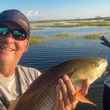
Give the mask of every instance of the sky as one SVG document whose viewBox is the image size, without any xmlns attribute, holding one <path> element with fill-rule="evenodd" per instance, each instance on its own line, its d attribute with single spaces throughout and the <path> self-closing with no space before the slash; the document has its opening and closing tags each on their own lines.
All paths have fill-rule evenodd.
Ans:
<svg viewBox="0 0 110 110">
<path fill-rule="evenodd" d="M 42 20 L 59 19 L 69 19 L 86 18 L 92 18 L 100 16 L 105 17 L 110 17 L 110 0 L 1 0 L 0 3 L 0 12 L 7 9 L 17 9 L 21 11 L 31 20 Z"/>
</svg>

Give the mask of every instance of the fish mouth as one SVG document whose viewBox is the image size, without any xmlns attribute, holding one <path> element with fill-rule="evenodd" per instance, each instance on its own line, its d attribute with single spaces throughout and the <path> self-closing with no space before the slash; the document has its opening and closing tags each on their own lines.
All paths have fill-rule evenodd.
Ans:
<svg viewBox="0 0 110 110">
<path fill-rule="evenodd" d="M 100 65 L 99 69 L 103 71 L 104 74 L 107 74 L 108 72 L 108 68 L 109 68 L 110 71 L 110 67 L 108 67 L 108 61 L 107 60 L 107 59 L 102 58 L 99 63 L 100 63 Z"/>
<path fill-rule="evenodd" d="M 105 71 L 105 75 L 109 74 L 110 72 L 110 66 L 107 66 L 106 70 Z"/>
<path fill-rule="evenodd" d="M 106 68 L 108 68 L 108 61 L 106 59 L 102 59 L 102 65 Z"/>
</svg>

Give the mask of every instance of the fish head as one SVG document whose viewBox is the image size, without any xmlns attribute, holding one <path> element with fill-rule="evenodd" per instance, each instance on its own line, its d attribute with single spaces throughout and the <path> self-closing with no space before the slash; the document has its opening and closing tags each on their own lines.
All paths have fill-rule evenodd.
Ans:
<svg viewBox="0 0 110 110">
<path fill-rule="evenodd" d="M 102 76 L 104 73 L 105 75 L 106 68 L 107 70 L 108 63 L 107 59 L 103 58 L 95 58 L 97 59 L 92 59 L 92 62 L 94 62 L 90 64 L 92 64 L 90 73 L 89 73 L 88 73 L 88 74 L 89 79 L 88 77 L 89 80 L 90 85 L 91 84 L 96 80 Z M 90 74 L 90 77 L 89 76 L 89 75 Z"/>
<path fill-rule="evenodd" d="M 81 70 L 82 71 L 78 71 L 77 75 L 79 72 L 79 79 L 76 81 L 79 81 L 75 84 L 79 85 L 78 84 L 81 86 L 77 89 L 75 96 L 76 94 L 76 99 L 83 103 L 86 103 L 91 104 L 95 106 L 96 106 L 96 104 L 84 96 L 83 95 L 80 90 L 80 87 L 86 87 L 81 85 L 84 84 L 89 87 L 92 83 L 104 74 L 107 68 L 108 64 L 107 60 L 103 58 L 95 58 L 93 59 L 87 59 L 82 60 L 82 62 L 85 60 L 84 65 L 86 66 L 84 70 L 84 68 L 80 68 Z M 82 75 L 82 72 L 85 72 L 85 74 L 83 73 Z M 88 80 L 85 80 L 86 79 Z"/>
<path fill-rule="evenodd" d="M 91 85 L 93 82 L 104 74 L 108 65 L 108 63 L 107 59 L 99 57 L 97 58 L 93 58 L 79 59 L 73 61 L 74 63 L 73 73 L 71 75 L 72 82 L 78 84 L 78 85 L 80 84 L 82 80 L 88 80 L 88 84 Z"/>
<path fill-rule="evenodd" d="M 99 77 L 106 71 L 108 64 L 108 63 L 107 59 L 103 58 L 96 58 L 98 59 L 94 60 L 94 64 L 96 65 L 94 65 L 97 70 L 96 75 L 98 77 Z"/>
</svg>

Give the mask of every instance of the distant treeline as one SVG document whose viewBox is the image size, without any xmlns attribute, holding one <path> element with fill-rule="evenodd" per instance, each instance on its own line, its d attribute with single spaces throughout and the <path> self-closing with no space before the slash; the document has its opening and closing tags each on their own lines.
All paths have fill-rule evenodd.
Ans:
<svg viewBox="0 0 110 110">
<path fill-rule="evenodd" d="M 51 20 L 37 21 L 32 21 L 31 24 L 31 28 L 34 29 L 46 27 L 69 27 L 84 26 L 110 26 L 110 17 L 99 17 L 95 18 L 91 18 L 81 19 L 77 19 L 63 20 Z"/>
</svg>

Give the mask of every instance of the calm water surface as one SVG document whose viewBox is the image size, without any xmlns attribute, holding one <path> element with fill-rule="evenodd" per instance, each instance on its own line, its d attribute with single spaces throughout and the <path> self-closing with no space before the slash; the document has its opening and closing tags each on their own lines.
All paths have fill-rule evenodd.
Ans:
<svg viewBox="0 0 110 110">
<path fill-rule="evenodd" d="M 42 44 L 36 45 L 34 45 L 30 47 L 28 52 L 24 55 L 20 63 L 23 63 L 21 64 L 25 65 L 41 69 L 46 69 L 52 66 L 62 62 L 69 59 L 83 57 L 104 57 L 110 60 L 110 49 L 102 45 L 99 40 L 72 40 L 62 40 L 58 41 L 55 41 Z"/>
<path fill-rule="evenodd" d="M 48 37 L 46 36 L 51 36 L 61 33 L 69 33 L 73 34 L 84 35 L 91 34 L 96 32 L 100 32 L 104 34 L 109 34 L 110 36 L 110 28 L 104 27 L 72 27 L 68 28 L 46 28 L 39 30 L 32 30 L 31 33 L 33 35 L 43 36 Z"/>
</svg>

